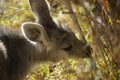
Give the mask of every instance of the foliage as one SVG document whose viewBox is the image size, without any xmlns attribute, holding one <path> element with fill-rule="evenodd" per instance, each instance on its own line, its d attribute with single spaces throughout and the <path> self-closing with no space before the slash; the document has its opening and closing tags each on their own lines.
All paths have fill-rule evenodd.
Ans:
<svg viewBox="0 0 120 80">
<path fill-rule="evenodd" d="M 6 1 L 2 0 L 4 1 L 1 0 L 0 6 L 1 4 L 0 9 L 0 25 L 3 26 L 7 26 L 5 27 L 9 26 L 14 28 L 19 27 L 20 27 L 23 22 L 28 21 L 32 21 L 30 20 L 34 21 L 34 19 L 32 15 L 31 14 L 30 10 L 26 4 L 28 4 L 28 2 L 24 0 L 13 0 L 15 1 L 5 0 Z M 5 6 L 2 6 L 3 5 Z"/>
<path fill-rule="evenodd" d="M 51 15 L 61 23 L 72 28 L 78 38 L 82 39 L 81 35 L 84 36 L 85 40 L 93 47 L 92 59 L 86 60 L 88 59 L 75 61 L 73 60 L 63 61 L 54 65 L 40 65 L 32 71 L 30 75 L 27 76 L 27 80 L 78 80 L 119 80 L 120 78 L 120 53 L 119 55 L 120 49 L 120 26 L 119 28 L 120 22 L 120 1 L 118 0 L 65 0 L 70 3 L 69 5 L 63 0 L 47 0 L 50 2 L 51 8 Z M 1 0 L 0 3 L 0 25 L 3 26 L 9 26 L 13 28 L 20 27 L 23 22 L 29 21 L 33 21 L 35 20 L 28 6 L 28 2 L 25 0 L 12 0 L 14 1 L 6 0 Z"/>
</svg>

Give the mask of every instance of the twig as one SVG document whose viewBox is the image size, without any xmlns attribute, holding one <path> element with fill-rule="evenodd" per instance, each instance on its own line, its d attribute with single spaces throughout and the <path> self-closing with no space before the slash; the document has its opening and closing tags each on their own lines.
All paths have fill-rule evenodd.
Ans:
<svg viewBox="0 0 120 80">
<path fill-rule="evenodd" d="M 8 18 L 14 15 L 26 10 L 31 10 L 29 9 L 20 9 L 22 10 L 18 10 L 8 15 L 3 16 L 3 18 Z"/>
<path fill-rule="evenodd" d="M 66 0 L 64 0 L 65 4 L 68 9 L 70 13 L 74 13 L 69 15 L 71 16 L 71 17 L 76 26 L 76 27 L 78 30 L 78 31 L 80 34 L 81 39 L 85 42 L 86 42 L 86 41 L 81 28 L 75 14 L 71 6 L 71 5 L 70 1 Z"/>
</svg>

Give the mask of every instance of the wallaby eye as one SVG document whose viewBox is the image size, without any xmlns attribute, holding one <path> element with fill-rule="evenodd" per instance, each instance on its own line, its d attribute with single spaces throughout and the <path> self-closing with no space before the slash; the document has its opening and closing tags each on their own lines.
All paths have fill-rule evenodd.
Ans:
<svg viewBox="0 0 120 80">
<path fill-rule="evenodd" d="M 65 50 L 66 50 L 66 51 L 71 49 L 73 46 L 74 45 L 70 44 L 64 48 L 62 49 Z"/>
</svg>

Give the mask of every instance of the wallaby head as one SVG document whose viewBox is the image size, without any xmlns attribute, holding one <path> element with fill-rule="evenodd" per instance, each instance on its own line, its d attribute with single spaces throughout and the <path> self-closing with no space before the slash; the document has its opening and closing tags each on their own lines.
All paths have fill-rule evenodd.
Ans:
<svg viewBox="0 0 120 80">
<path fill-rule="evenodd" d="M 33 12 L 35 16 L 38 23 L 42 25 L 44 30 L 45 30 L 47 35 L 49 39 L 54 45 L 55 48 L 65 51 L 69 56 L 70 57 L 76 57 L 80 58 L 80 57 L 84 58 L 86 57 L 90 57 L 91 53 L 91 47 L 84 42 L 80 40 L 78 40 L 73 32 L 69 28 L 61 26 L 56 24 L 50 14 L 49 8 L 48 5 L 47 0 L 29 0 L 30 5 L 31 9 Z"/>
<path fill-rule="evenodd" d="M 38 53 L 36 58 L 38 62 L 50 61 L 55 62 L 66 59 L 71 58 L 78 58 L 82 57 L 83 58 L 90 57 L 90 50 L 91 48 L 87 44 L 83 42 L 78 40 L 72 32 L 66 31 L 62 29 L 51 30 L 50 29 L 49 34 L 46 32 L 43 26 L 37 23 L 29 22 L 27 22 L 22 24 L 22 32 L 25 38 L 35 46 L 37 50 L 37 54 Z M 54 30 L 54 34 L 52 34 L 53 32 Z M 35 55 L 34 53 L 33 55 Z M 52 35 L 49 35 L 50 34 Z M 42 55 L 41 54 L 42 52 Z M 42 60 L 41 58 L 42 57 Z"/>
</svg>

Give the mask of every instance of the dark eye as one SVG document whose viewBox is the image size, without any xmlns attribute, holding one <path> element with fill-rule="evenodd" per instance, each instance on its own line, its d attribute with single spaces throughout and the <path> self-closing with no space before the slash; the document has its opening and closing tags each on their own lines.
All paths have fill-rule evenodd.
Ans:
<svg viewBox="0 0 120 80">
<path fill-rule="evenodd" d="M 71 44 L 70 44 L 66 47 L 62 49 L 65 50 L 66 50 L 66 51 L 71 49 L 73 45 Z"/>
</svg>

